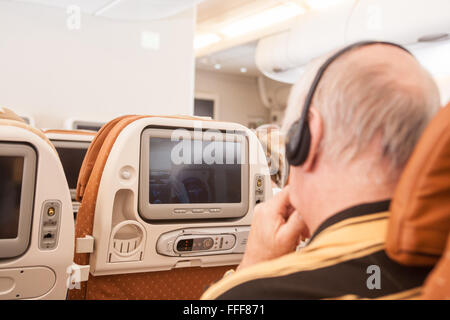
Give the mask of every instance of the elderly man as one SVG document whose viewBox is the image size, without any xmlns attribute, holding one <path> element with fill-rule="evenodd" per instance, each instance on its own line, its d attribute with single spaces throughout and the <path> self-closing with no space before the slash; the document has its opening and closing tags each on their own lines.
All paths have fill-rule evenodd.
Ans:
<svg viewBox="0 0 450 320">
<path fill-rule="evenodd" d="M 290 159 L 290 185 L 269 201 L 256 207 L 246 251 L 238 270 L 215 284 L 203 295 L 203 299 L 318 299 L 341 298 L 407 298 L 417 293 L 429 270 L 402 266 L 391 260 L 384 251 L 384 244 L 390 200 L 401 173 L 421 133 L 440 105 L 439 92 L 432 78 L 407 51 L 393 44 L 381 43 L 368 43 L 349 47 L 330 58 L 325 58 L 311 64 L 304 75 L 292 90 L 285 118 L 284 129 L 291 129 L 287 139 L 298 139 L 298 120 L 304 108 L 308 92 L 316 85 L 305 116 L 309 133 L 307 139 L 287 143 L 303 143 L 302 159 Z M 310 237 L 307 247 L 295 251 L 300 239 Z"/>
</svg>

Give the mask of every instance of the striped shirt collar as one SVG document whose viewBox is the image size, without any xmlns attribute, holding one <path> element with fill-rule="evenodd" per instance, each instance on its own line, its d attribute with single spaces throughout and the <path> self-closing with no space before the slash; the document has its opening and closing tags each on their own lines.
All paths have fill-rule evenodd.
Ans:
<svg viewBox="0 0 450 320">
<path fill-rule="evenodd" d="M 359 204 L 339 212 L 325 220 L 317 229 L 312 236 L 309 241 L 309 243 L 320 233 L 331 226 L 335 224 L 350 218 L 358 217 L 371 214 L 388 211 L 391 201 L 390 199 L 386 200 L 375 202 Z"/>
</svg>

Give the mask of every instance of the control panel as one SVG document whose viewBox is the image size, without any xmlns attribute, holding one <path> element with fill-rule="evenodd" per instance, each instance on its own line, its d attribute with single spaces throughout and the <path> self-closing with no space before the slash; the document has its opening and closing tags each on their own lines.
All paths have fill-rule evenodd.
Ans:
<svg viewBox="0 0 450 320">
<path fill-rule="evenodd" d="M 192 235 L 179 237 L 176 242 L 175 246 L 175 250 L 177 253 L 194 252 L 211 250 L 214 251 L 224 250 L 228 250 L 233 248 L 236 242 L 236 238 L 234 235 L 226 234 L 225 235 L 207 236 L 196 236 Z"/>
<path fill-rule="evenodd" d="M 179 209 L 177 208 L 173 210 L 174 215 L 175 214 L 191 214 L 206 213 L 204 214 L 213 213 L 221 213 L 222 209 L 220 208 L 204 208 L 206 209 L 201 208 L 197 208 Z"/>
<path fill-rule="evenodd" d="M 255 204 L 260 204 L 258 203 L 264 202 L 265 198 L 264 197 L 264 189 L 265 185 L 264 176 L 262 175 L 257 174 L 256 176 L 255 174 Z"/>
<path fill-rule="evenodd" d="M 182 229 L 166 233 L 160 236 L 157 243 L 157 253 L 169 256 L 196 256 L 205 255 L 228 254 L 233 253 L 235 254 L 244 253 L 248 237 L 250 226 L 238 227 L 199 228 L 192 228 Z"/>
<path fill-rule="evenodd" d="M 50 201 L 45 201 L 42 207 L 41 220 L 40 230 L 39 245 L 40 250 L 50 250 L 56 248 L 58 242 L 60 222 L 61 216 L 61 202 L 56 200 L 48 200 Z"/>
</svg>

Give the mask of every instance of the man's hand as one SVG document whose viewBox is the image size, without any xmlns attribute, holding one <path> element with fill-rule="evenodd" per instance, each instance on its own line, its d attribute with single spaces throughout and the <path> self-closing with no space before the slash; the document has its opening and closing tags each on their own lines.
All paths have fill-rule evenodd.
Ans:
<svg viewBox="0 0 450 320">
<path fill-rule="evenodd" d="M 238 268 L 240 270 L 251 265 L 280 257 L 295 250 L 299 242 L 309 236 L 309 231 L 299 213 L 290 205 L 288 187 L 286 187 L 268 201 L 256 206 L 254 210 L 252 223 L 248 241 L 243 259 Z"/>
</svg>

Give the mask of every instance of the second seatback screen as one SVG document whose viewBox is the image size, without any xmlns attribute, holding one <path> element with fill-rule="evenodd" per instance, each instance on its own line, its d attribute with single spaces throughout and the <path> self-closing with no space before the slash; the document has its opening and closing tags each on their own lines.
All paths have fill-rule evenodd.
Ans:
<svg viewBox="0 0 450 320">
<path fill-rule="evenodd" d="M 183 150 L 180 148 L 184 142 L 173 141 L 165 138 L 150 138 L 150 153 L 149 200 L 151 204 L 163 204 L 190 203 L 194 204 L 205 203 L 241 203 L 241 173 L 240 154 L 241 146 L 239 142 L 200 141 L 196 140 L 188 141 Z"/>
</svg>

